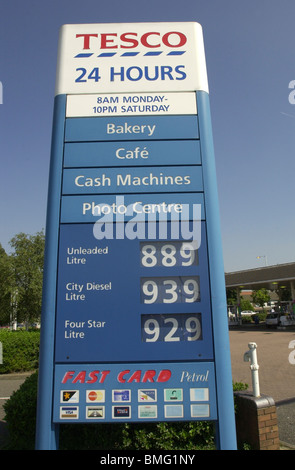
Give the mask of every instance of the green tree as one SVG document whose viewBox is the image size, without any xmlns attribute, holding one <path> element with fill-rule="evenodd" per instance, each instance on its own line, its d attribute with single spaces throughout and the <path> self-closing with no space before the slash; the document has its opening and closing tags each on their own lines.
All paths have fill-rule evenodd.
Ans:
<svg viewBox="0 0 295 470">
<path fill-rule="evenodd" d="M 264 312 L 264 304 L 270 301 L 270 295 L 267 289 L 263 288 L 261 289 L 252 291 L 252 299 L 255 304 L 260 306 L 263 310 Z"/>
<path fill-rule="evenodd" d="M 249 299 L 243 299 L 245 298 L 241 297 L 240 305 L 241 311 L 246 310 L 254 311 L 254 308 L 252 304 Z"/>
<path fill-rule="evenodd" d="M 9 324 L 12 317 L 13 307 L 13 270 L 10 258 L 0 244 L 0 324 L 5 325 Z"/>
<path fill-rule="evenodd" d="M 229 287 L 226 291 L 227 299 L 227 304 L 230 305 L 236 305 L 237 303 L 237 293 L 236 289 L 230 289 Z"/>
<path fill-rule="evenodd" d="M 282 301 L 290 301 L 292 300 L 291 289 L 287 288 L 278 288 L 280 289 L 276 290 L 278 296 L 281 302 Z"/>
<path fill-rule="evenodd" d="M 9 243 L 14 250 L 11 255 L 11 261 L 14 275 L 13 286 L 16 309 L 17 321 L 27 323 L 36 321 L 40 318 L 42 297 L 43 270 L 44 256 L 44 249 L 45 237 L 43 231 L 32 235 L 20 233 L 13 238 Z"/>
</svg>

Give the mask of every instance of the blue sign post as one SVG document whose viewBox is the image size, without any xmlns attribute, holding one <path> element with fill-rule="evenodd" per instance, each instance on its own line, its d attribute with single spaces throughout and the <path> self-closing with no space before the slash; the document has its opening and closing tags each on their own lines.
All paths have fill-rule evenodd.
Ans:
<svg viewBox="0 0 295 470">
<path fill-rule="evenodd" d="M 107 25 L 73 25 L 64 27 L 61 34 L 61 49 L 54 117 L 47 221 L 36 444 L 37 449 L 56 449 L 58 445 L 58 426 L 63 423 L 180 421 L 209 420 L 216 422 L 217 448 L 236 449 L 235 428 L 224 278 L 210 113 L 200 29 L 196 23 L 158 23 L 156 34 L 149 24 L 132 25 L 138 32 L 121 34 L 109 33 L 117 30 Z M 118 54 L 118 62 L 99 62 L 99 71 L 92 56 L 105 58 Z M 165 53 L 165 60 L 145 64 L 148 57 L 155 57 Z M 71 56 L 65 68 L 63 61 L 67 55 Z M 127 45 L 135 51 L 124 52 Z"/>
</svg>

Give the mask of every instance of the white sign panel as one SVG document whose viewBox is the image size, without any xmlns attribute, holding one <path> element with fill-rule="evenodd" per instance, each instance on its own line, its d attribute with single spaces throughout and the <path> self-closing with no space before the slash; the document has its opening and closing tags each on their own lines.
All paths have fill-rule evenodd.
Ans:
<svg viewBox="0 0 295 470">
<path fill-rule="evenodd" d="M 56 94 L 75 94 L 98 93 L 172 91 L 196 91 L 200 90 L 208 92 L 208 87 L 202 29 L 198 23 L 188 22 L 170 23 L 147 23 L 95 24 L 63 25 L 60 32 L 59 53 L 56 88 Z"/>
<path fill-rule="evenodd" d="M 192 115 L 197 114 L 197 108 L 196 104 L 195 93 L 191 92 L 177 93 L 167 93 L 160 93 L 118 94 L 72 95 L 68 95 L 67 102 L 66 117 L 95 117 L 112 115 L 121 116 L 144 115 Z"/>
</svg>

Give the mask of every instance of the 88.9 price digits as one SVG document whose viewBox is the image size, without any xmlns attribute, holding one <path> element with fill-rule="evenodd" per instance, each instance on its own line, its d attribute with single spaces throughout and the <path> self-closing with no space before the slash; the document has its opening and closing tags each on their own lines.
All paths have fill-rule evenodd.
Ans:
<svg viewBox="0 0 295 470">
<path fill-rule="evenodd" d="M 191 242 L 175 241 L 170 242 L 161 242 L 141 243 L 141 266 L 149 268 L 160 266 L 168 267 L 181 266 L 186 267 L 196 265 L 198 264 L 198 253 Z"/>
</svg>

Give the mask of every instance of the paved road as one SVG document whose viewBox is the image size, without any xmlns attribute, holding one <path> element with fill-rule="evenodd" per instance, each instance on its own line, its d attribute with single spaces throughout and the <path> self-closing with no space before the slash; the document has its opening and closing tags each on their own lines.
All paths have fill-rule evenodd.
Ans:
<svg viewBox="0 0 295 470">
<path fill-rule="evenodd" d="M 244 353 L 249 350 L 248 345 L 251 341 L 257 344 L 257 354 L 259 369 L 259 381 L 261 394 L 271 396 L 275 401 L 277 408 L 277 414 L 279 425 L 279 436 L 280 440 L 289 444 L 295 446 L 295 364 L 290 363 L 289 357 L 295 350 L 294 348 L 289 348 L 290 343 L 295 340 L 295 331 L 287 329 L 283 330 L 249 327 L 250 328 L 231 329 L 229 334 L 230 336 L 230 343 L 233 381 L 245 383 L 249 384 L 249 390 L 253 390 L 250 366 L 250 362 L 244 362 Z"/>
<path fill-rule="evenodd" d="M 257 353 L 259 368 L 259 375 L 260 389 L 262 394 L 270 395 L 277 402 L 289 399 L 295 399 L 295 364 L 289 363 L 289 355 L 295 348 L 289 349 L 290 342 L 295 339 L 295 331 L 286 330 L 266 329 L 249 329 L 230 330 L 230 343 L 232 363 L 232 372 L 234 381 L 248 383 L 251 390 L 252 387 L 250 363 L 243 361 L 244 353 L 249 350 L 248 345 L 251 341 L 257 344 Z"/>
<path fill-rule="evenodd" d="M 261 394 L 268 395 L 272 397 L 276 402 L 279 425 L 279 434 L 280 440 L 294 446 L 295 450 L 295 364 L 291 364 L 289 360 L 289 356 L 295 349 L 289 347 L 291 341 L 295 340 L 295 330 L 287 330 L 265 329 L 258 327 L 243 328 L 230 330 L 230 343 L 233 381 L 245 383 L 249 384 L 249 390 L 252 390 L 252 382 L 251 377 L 250 364 L 243 361 L 244 353 L 249 349 L 248 344 L 254 341 L 257 345 L 257 352 L 259 368 L 259 376 L 260 390 Z M 5 399 L 11 395 L 13 391 L 18 389 L 29 374 L 12 374 L 10 375 L 0 376 L 0 448 L 1 446 L 1 438 L 5 429 L 3 405 Z"/>
</svg>

